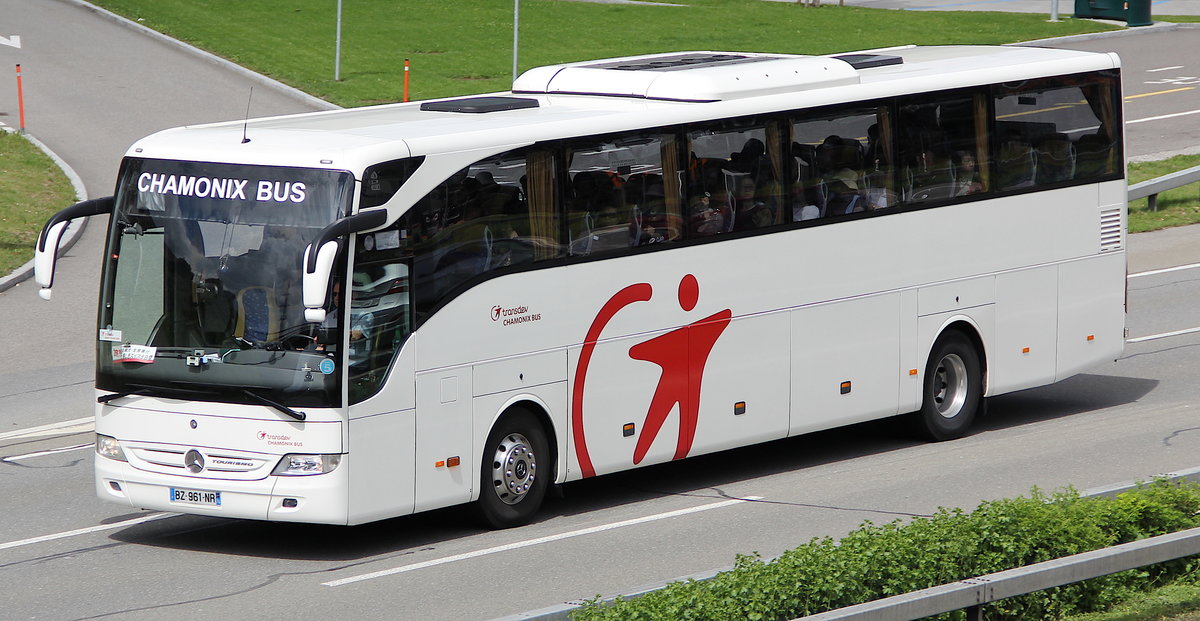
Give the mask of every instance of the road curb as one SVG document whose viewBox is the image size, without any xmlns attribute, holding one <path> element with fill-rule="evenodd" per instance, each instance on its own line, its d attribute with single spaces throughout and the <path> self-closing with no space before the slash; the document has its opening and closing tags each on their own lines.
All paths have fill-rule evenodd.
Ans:
<svg viewBox="0 0 1200 621">
<path fill-rule="evenodd" d="M 1073 35 L 1013 43 L 1007 45 L 1018 46 L 1040 47 L 1053 44 L 1138 35 L 1148 33 L 1174 31 L 1188 24 L 1168 22 L 1155 22 L 1149 26 L 1131 27 L 1121 30 Z"/>
<path fill-rule="evenodd" d="M 66 176 L 74 188 L 77 202 L 87 200 L 87 192 L 82 180 L 66 161 L 61 158 L 46 145 L 27 133 L 17 133 L 37 147 L 50 158 Z M 60 242 L 59 257 L 72 247 L 81 236 L 86 226 L 87 217 L 71 221 L 68 225 Z M 0 279 L 0 293 L 12 288 L 32 276 L 34 262 L 31 260 Z M 63 209 L 69 205 L 62 205 Z"/>
<path fill-rule="evenodd" d="M 178 40 L 83 0 L 62 0 L 81 8 L 88 10 L 105 19 L 188 53 L 217 66 L 280 92 L 299 101 L 323 110 L 336 110 L 342 107 L 311 95 L 291 86 L 236 64 L 231 61 Z"/>
<path fill-rule="evenodd" d="M 1080 492 L 1080 496 L 1085 498 L 1098 497 L 1113 497 L 1132 490 L 1147 482 L 1160 479 L 1175 481 L 1183 481 L 1200 482 L 1200 466 L 1188 469 L 1156 475 L 1146 480 L 1131 481 L 1087 489 Z M 574 600 L 559 604 L 493 619 L 490 621 L 569 621 L 571 614 L 581 609 L 584 605 L 584 601 Z M 732 566 L 720 569 L 680 577 L 658 583 L 615 597 L 602 598 L 602 603 L 610 603 L 618 597 L 625 600 L 635 599 L 654 591 L 660 590 L 673 583 L 694 581 L 701 582 L 712 579 L 720 573 L 732 570 Z"/>
</svg>

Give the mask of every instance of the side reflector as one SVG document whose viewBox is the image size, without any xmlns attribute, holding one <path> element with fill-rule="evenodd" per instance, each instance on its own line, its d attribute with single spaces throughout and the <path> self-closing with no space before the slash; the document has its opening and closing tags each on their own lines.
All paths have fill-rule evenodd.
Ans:
<svg viewBox="0 0 1200 621">
<path fill-rule="evenodd" d="M 635 423 L 627 423 L 623 425 L 622 430 L 623 437 L 630 437 L 634 435 L 635 431 Z"/>
<path fill-rule="evenodd" d="M 850 381 L 845 381 L 840 384 L 840 394 L 844 395 L 850 393 L 852 384 Z"/>
<path fill-rule="evenodd" d="M 743 415 L 746 411 L 746 402 L 742 401 L 734 404 L 734 415 Z"/>
<path fill-rule="evenodd" d="M 457 467 L 460 465 L 461 461 L 459 456 L 455 456 L 453 457 L 449 457 L 446 461 L 447 467 Z"/>
</svg>

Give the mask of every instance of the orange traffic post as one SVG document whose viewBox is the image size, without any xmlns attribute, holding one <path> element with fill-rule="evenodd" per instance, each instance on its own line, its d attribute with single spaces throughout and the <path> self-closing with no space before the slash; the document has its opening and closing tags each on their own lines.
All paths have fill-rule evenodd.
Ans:
<svg viewBox="0 0 1200 621">
<path fill-rule="evenodd" d="M 19 118 L 20 132 L 25 134 L 25 114 L 23 98 L 23 93 L 21 67 L 21 64 L 16 64 L 16 69 L 17 91 L 19 111 Z"/>
<path fill-rule="evenodd" d="M 403 98 L 404 103 L 409 101 L 409 81 L 410 63 L 409 59 L 405 59 L 404 64 L 404 75 Z"/>
</svg>

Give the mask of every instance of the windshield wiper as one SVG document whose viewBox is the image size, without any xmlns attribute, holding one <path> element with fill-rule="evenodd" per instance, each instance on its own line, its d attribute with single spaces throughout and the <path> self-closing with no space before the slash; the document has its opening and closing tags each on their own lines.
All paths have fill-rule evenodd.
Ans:
<svg viewBox="0 0 1200 621">
<path fill-rule="evenodd" d="M 280 403 L 274 401 L 248 390 L 243 388 L 242 393 L 291 417 L 297 420 L 302 421 L 306 420 L 306 414 L 302 412 L 292 409 Z"/>
<path fill-rule="evenodd" d="M 135 387 L 134 390 L 124 391 L 108 395 L 104 395 L 97 398 L 97 403 L 106 404 L 114 400 L 125 397 L 134 395 L 161 396 L 171 397 L 171 393 L 177 393 L 185 395 L 207 394 L 211 394 L 211 391 L 192 390 L 130 383 L 128 386 Z"/>
<path fill-rule="evenodd" d="M 178 395 L 211 395 L 219 393 L 212 390 L 197 390 L 172 387 L 165 387 L 136 384 L 127 384 L 135 388 L 135 390 L 106 395 L 97 398 L 97 403 L 107 403 L 116 399 L 136 394 L 149 395 L 158 395 L 170 397 L 171 393 Z M 307 417 L 305 413 L 290 408 L 284 405 L 244 388 L 239 389 L 245 395 L 263 404 L 271 407 L 299 421 L 305 421 Z"/>
<path fill-rule="evenodd" d="M 126 391 L 97 397 L 96 401 L 100 404 L 106 404 L 117 399 L 138 394 L 145 394 L 148 392 L 144 389 L 136 389 L 138 390 Z"/>
</svg>

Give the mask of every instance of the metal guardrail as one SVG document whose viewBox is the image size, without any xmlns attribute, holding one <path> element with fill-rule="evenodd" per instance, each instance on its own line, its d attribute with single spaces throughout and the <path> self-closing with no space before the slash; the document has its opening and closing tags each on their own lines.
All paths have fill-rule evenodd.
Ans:
<svg viewBox="0 0 1200 621">
<path fill-rule="evenodd" d="M 1193 183 L 1200 182 L 1200 166 L 1190 168 L 1172 173 L 1153 179 L 1128 186 L 1128 199 L 1131 201 L 1136 199 L 1147 198 L 1150 211 L 1157 211 L 1157 194 Z"/>
<path fill-rule="evenodd" d="M 968 609 L 968 620 L 982 619 L 982 606 L 987 603 L 1149 565 L 1200 554 L 1200 528 L 1195 528 L 991 574 L 804 617 L 804 621 L 906 621 L 963 609 Z"/>
</svg>

